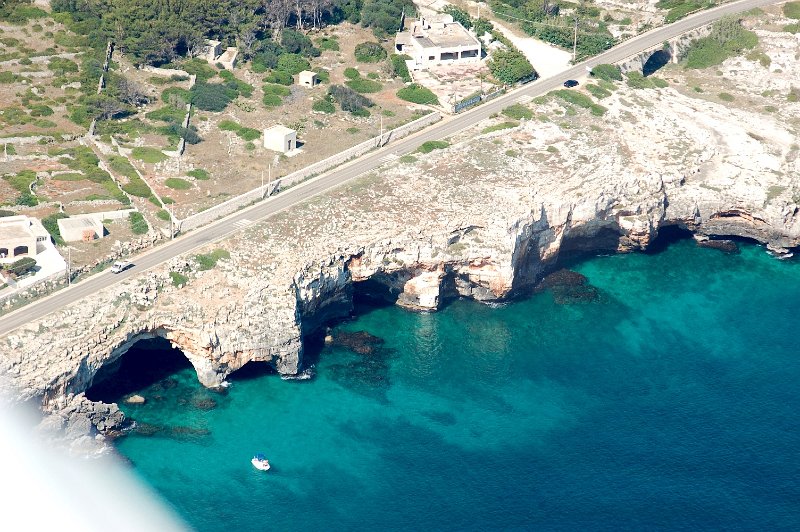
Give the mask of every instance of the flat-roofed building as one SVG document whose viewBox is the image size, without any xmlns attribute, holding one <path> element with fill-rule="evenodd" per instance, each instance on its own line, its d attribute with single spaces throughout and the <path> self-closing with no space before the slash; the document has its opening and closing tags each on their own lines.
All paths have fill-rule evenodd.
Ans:
<svg viewBox="0 0 800 532">
<path fill-rule="evenodd" d="M 296 131 L 282 125 L 275 125 L 264 130 L 264 148 L 285 154 L 294 150 L 297 148 Z"/>
<path fill-rule="evenodd" d="M 38 219 L 25 216 L 10 216 L 8 217 L 0 217 L 0 263 L 11 263 L 24 257 L 35 257 L 39 252 L 44 250 L 44 243 L 50 239 L 50 235 Z"/>
<path fill-rule="evenodd" d="M 448 65 L 461 62 L 472 62 L 479 61 L 481 57 L 481 44 L 479 40 L 459 23 L 454 21 L 452 16 L 444 14 L 418 20 L 413 22 L 410 29 L 398 33 L 395 40 L 395 47 L 398 53 L 409 55 L 412 59 L 406 63 L 412 68 L 418 70 L 438 65 Z"/>
<path fill-rule="evenodd" d="M 60 233 L 64 241 L 68 242 L 85 241 L 91 241 L 104 236 L 104 228 L 101 220 L 92 215 L 86 215 L 67 218 L 62 218 L 57 221 Z"/>
<path fill-rule="evenodd" d="M 307 70 L 305 71 L 301 71 L 298 75 L 298 84 L 303 86 L 312 87 L 318 84 L 318 76 L 316 72 Z"/>
</svg>

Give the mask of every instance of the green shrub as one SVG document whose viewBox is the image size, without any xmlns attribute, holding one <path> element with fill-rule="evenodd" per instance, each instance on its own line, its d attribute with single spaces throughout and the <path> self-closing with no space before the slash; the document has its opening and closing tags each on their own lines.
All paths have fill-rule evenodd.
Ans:
<svg viewBox="0 0 800 532">
<path fill-rule="evenodd" d="M 398 90 L 397 95 L 400 99 L 419 104 L 429 104 L 438 105 L 439 103 L 438 99 L 434 93 L 428 89 L 418 84 L 411 84 Z"/>
<path fill-rule="evenodd" d="M 52 108 L 46 105 L 35 105 L 30 107 L 30 115 L 35 117 L 46 116 L 51 116 L 54 112 Z"/>
<path fill-rule="evenodd" d="M 238 96 L 238 92 L 236 90 L 221 84 L 201 83 L 196 83 L 192 89 L 192 104 L 199 109 L 214 112 L 220 112 L 224 110 L 230 102 Z"/>
<path fill-rule="evenodd" d="M 619 66 L 608 64 L 599 64 L 599 65 L 592 67 L 592 73 L 596 78 L 608 81 L 622 81 L 622 75 Z"/>
<path fill-rule="evenodd" d="M 35 267 L 37 263 L 35 259 L 31 257 L 24 257 L 4 267 L 6 271 L 12 274 L 16 277 L 20 277 L 26 274 L 31 272 Z"/>
<path fill-rule="evenodd" d="M 164 161 L 168 158 L 162 151 L 151 147 L 135 147 L 132 151 L 132 156 L 138 160 L 152 164 Z"/>
<path fill-rule="evenodd" d="M 235 132 L 239 130 L 240 127 L 238 123 L 230 120 L 223 120 L 219 122 L 218 127 L 220 130 L 227 131 L 231 131 Z"/>
<path fill-rule="evenodd" d="M 347 86 L 334 85 L 329 88 L 329 96 L 333 98 L 341 106 L 342 110 L 353 113 L 363 113 L 365 107 L 371 107 L 375 105 L 370 99 L 358 93 Z"/>
<path fill-rule="evenodd" d="M 525 106 L 521 104 L 514 104 L 502 110 L 502 114 L 508 117 L 516 120 L 520 120 L 524 119 L 529 120 L 533 118 L 533 112 Z"/>
<path fill-rule="evenodd" d="M 174 107 L 170 105 L 165 106 L 145 114 L 146 118 L 170 123 L 182 123 L 185 116 L 185 110 Z"/>
<path fill-rule="evenodd" d="M 38 198 L 34 195 L 27 191 L 20 194 L 15 200 L 15 204 L 21 206 L 28 206 L 30 207 L 38 205 Z"/>
<path fill-rule="evenodd" d="M 403 54 L 399 55 L 395 54 L 390 55 L 391 69 L 392 76 L 401 78 L 405 82 L 411 82 L 412 80 L 405 61 L 412 58 L 410 56 Z"/>
<path fill-rule="evenodd" d="M 136 235 L 146 234 L 149 230 L 149 226 L 143 216 L 140 212 L 132 212 L 129 216 L 129 220 L 132 232 Z"/>
<path fill-rule="evenodd" d="M 188 281 L 188 277 L 178 272 L 170 271 L 169 273 L 171 280 L 173 286 L 179 288 L 185 285 Z"/>
<path fill-rule="evenodd" d="M 160 219 L 164 221 L 170 221 L 170 215 L 166 210 L 162 209 L 158 211 L 157 210 L 156 216 Z"/>
<path fill-rule="evenodd" d="M 654 87 L 659 88 L 665 88 L 669 86 L 668 82 L 662 78 L 654 77 L 651 76 L 650 79 Z"/>
<path fill-rule="evenodd" d="M 134 178 L 139 177 L 135 169 L 125 157 L 119 156 L 111 156 L 109 159 L 110 166 L 115 172 L 128 178 Z"/>
<path fill-rule="evenodd" d="M 788 2 L 783 6 L 783 13 L 786 17 L 791 19 L 800 20 L 800 1 L 794 1 Z"/>
<path fill-rule="evenodd" d="M 369 93 L 374 93 L 378 92 L 382 89 L 382 85 L 378 82 L 369 79 L 359 78 L 346 81 L 346 85 L 355 91 L 362 94 Z"/>
<path fill-rule="evenodd" d="M 210 174 L 206 170 L 202 169 L 194 169 L 187 172 L 187 175 L 193 177 L 197 180 L 206 180 L 210 179 Z"/>
<path fill-rule="evenodd" d="M 324 69 L 318 69 L 316 72 L 319 83 L 326 83 L 330 82 L 330 72 Z"/>
<path fill-rule="evenodd" d="M 449 143 L 446 141 L 427 141 L 420 146 L 417 150 L 418 152 L 426 154 L 438 149 L 443 149 L 449 147 Z"/>
<path fill-rule="evenodd" d="M 366 118 L 372 115 L 371 114 L 367 109 L 362 107 L 362 108 L 357 109 L 350 112 L 353 116 L 365 118 Z"/>
<path fill-rule="evenodd" d="M 13 83 L 22 78 L 9 71 L 0 71 L 0 84 L 8 84 Z"/>
<path fill-rule="evenodd" d="M 152 196 L 152 192 L 146 182 L 137 176 L 129 178 L 128 183 L 122 186 L 122 190 L 133 196 L 144 198 L 149 198 Z"/>
<path fill-rule="evenodd" d="M 15 174 L 4 175 L 3 179 L 7 181 L 16 191 L 23 193 L 30 193 L 30 185 L 37 180 L 36 172 L 29 170 L 23 170 Z"/>
<path fill-rule="evenodd" d="M 347 67 L 344 71 L 344 75 L 347 79 L 351 80 L 360 78 L 360 72 L 355 68 L 351 67 Z"/>
<path fill-rule="evenodd" d="M 297 54 L 287 53 L 279 56 L 277 63 L 277 70 L 281 70 L 290 73 L 291 75 L 295 75 L 302 71 L 310 69 L 310 63 L 304 58 Z"/>
<path fill-rule="evenodd" d="M 4 144 L 4 152 L 8 155 L 16 155 L 17 153 L 14 145 L 12 144 Z"/>
<path fill-rule="evenodd" d="M 208 62 L 200 58 L 193 58 L 178 66 L 180 69 L 186 71 L 188 74 L 197 76 L 196 81 L 200 83 L 204 82 L 216 76 L 218 71 L 208 64 Z"/>
<path fill-rule="evenodd" d="M 176 178 L 172 177 L 174 178 L 169 178 L 164 181 L 165 186 L 177 190 L 185 190 L 190 189 L 192 185 L 190 182 L 180 178 Z"/>
<path fill-rule="evenodd" d="M 592 94 L 595 97 L 600 99 L 605 98 L 611 95 L 611 92 L 602 87 L 598 85 L 593 84 L 589 84 L 585 86 L 586 90 Z"/>
<path fill-rule="evenodd" d="M 177 108 L 184 109 L 186 104 L 192 101 L 192 93 L 188 90 L 178 87 L 170 87 L 161 92 L 161 98 L 164 103 L 167 103 Z"/>
<path fill-rule="evenodd" d="M 783 31 L 786 32 L 794 34 L 800 33 L 800 23 L 795 23 L 791 24 L 788 24 L 783 27 Z"/>
<path fill-rule="evenodd" d="M 378 42 L 363 42 L 356 45 L 354 54 L 357 61 L 367 63 L 376 63 L 381 61 L 387 57 L 387 52 Z"/>
<path fill-rule="evenodd" d="M 64 245 L 64 241 L 61 235 L 57 222 L 57 220 L 69 217 L 64 213 L 55 213 L 46 217 L 41 220 L 43 226 L 51 236 L 57 245 Z"/>
<path fill-rule="evenodd" d="M 274 70 L 268 75 L 264 78 L 264 82 L 270 83 L 274 83 L 284 85 L 292 85 L 294 81 L 291 73 L 286 71 L 280 70 Z"/>
<path fill-rule="evenodd" d="M 282 105 L 283 101 L 280 97 L 274 94 L 265 93 L 262 100 L 264 105 L 267 107 L 277 107 Z"/>
<path fill-rule="evenodd" d="M 557 90 L 550 93 L 550 94 L 576 106 L 588 109 L 596 116 L 601 116 L 608 110 L 604 107 L 594 103 L 590 97 L 580 92 L 567 90 Z"/>
<path fill-rule="evenodd" d="M 335 112 L 335 107 L 333 103 L 327 98 L 322 98 L 324 99 L 316 100 L 312 105 L 312 110 L 314 111 L 326 113 L 331 114 Z"/>
<path fill-rule="evenodd" d="M 276 95 L 280 97 L 286 97 L 291 94 L 291 90 L 285 86 L 273 84 L 267 84 L 269 85 L 264 85 L 263 90 L 265 94 L 272 94 Z"/>
<path fill-rule="evenodd" d="M 723 92 L 718 94 L 719 99 L 726 102 L 731 102 L 735 100 L 734 96 L 728 93 Z"/>
<path fill-rule="evenodd" d="M 323 51 L 339 51 L 340 47 L 338 41 L 336 37 L 323 37 L 318 39 L 316 43 L 319 49 Z"/>
<path fill-rule="evenodd" d="M 405 164 L 412 164 L 416 162 L 417 158 L 412 155 L 404 155 L 399 158 L 399 162 Z"/>
<path fill-rule="evenodd" d="M 195 256 L 195 259 L 198 264 L 198 269 L 202 271 L 209 270 L 216 266 L 217 262 L 221 259 L 229 259 L 231 254 L 227 251 L 222 249 L 216 249 L 207 254 L 200 254 Z"/>
<path fill-rule="evenodd" d="M 508 121 L 486 127 L 482 131 L 483 134 L 516 127 L 519 126 L 519 122 L 513 121 Z"/>
<path fill-rule="evenodd" d="M 516 50 L 507 49 L 509 50 L 498 49 L 493 52 L 487 64 L 494 78 L 505 84 L 512 84 L 536 74 L 534 68 L 523 54 Z"/>
<path fill-rule="evenodd" d="M 708 37 L 694 41 L 687 53 L 686 64 L 687 68 L 705 68 L 720 64 L 726 59 L 739 54 L 745 50 L 754 48 L 758 43 L 758 37 L 754 32 L 744 29 L 741 25 L 739 19 L 733 16 L 727 16 L 713 23 L 711 32 Z"/>
</svg>

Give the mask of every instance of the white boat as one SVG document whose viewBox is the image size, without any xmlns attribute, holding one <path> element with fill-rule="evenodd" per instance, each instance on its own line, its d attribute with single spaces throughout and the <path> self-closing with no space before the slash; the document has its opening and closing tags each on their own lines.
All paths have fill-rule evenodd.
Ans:
<svg viewBox="0 0 800 532">
<path fill-rule="evenodd" d="M 251 459 L 251 462 L 255 468 L 264 471 L 270 470 L 270 465 L 268 461 L 263 454 L 259 453 Z"/>
</svg>

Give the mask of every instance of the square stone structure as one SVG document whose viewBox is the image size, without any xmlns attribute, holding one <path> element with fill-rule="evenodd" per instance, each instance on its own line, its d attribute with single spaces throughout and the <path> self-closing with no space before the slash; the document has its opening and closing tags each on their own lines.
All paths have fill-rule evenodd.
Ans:
<svg viewBox="0 0 800 532">
<path fill-rule="evenodd" d="M 226 70 L 233 70 L 236 66 L 238 55 L 238 49 L 235 47 L 228 47 L 223 54 L 216 59 L 216 62 L 221 63 Z"/>
<path fill-rule="evenodd" d="M 406 62 L 415 70 L 427 69 L 440 65 L 450 65 L 465 62 L 478 62 L 481 57 L 481 44 L 477 37 L 468 31 L 459 23 L 454 21 L 451 15 L 442 14 L 432 17 L 425 17 L 413 22 L 410 29 L 398 33 L 395 40 L 395 48 L 398 53 L 410 55 L 412 59 Z"/>
<path fill-rule="evenodd" d="M 35 257 L 39 252 L 44 250 L 44 243 L 50 239 L 50 235 L 38 219 L 25 216 L 0 217 L 0 263 L 11 263 L 24 257 Z"/>
<path fill-rule="evenodd" d="M 205 49 L 204 53 L 204 57 L 208 62 L 213 63 L 221 54 L 221 42 L 214 40 L 207 40 Z"/>
<path fill-rule="evenodd" d="M 318 77 L 316 72 L 310 71 L 301 71 L 298 76 L 298 84 L 304 86 L 309 87 L 313 87 L 318 84 Z"/>
<path fill-rule="evenodd" d="M 77 216 L 57 220 L 60 233 L 64 241 L 69 242 L 83 241 L 88 242 L 104 236 L 104 228 L 101 221 L 93 216 Z"/>
<path fill-rule="evenodd" d="M 264 130 L 264 147 L 270 150 L 282 153 L 287 153 L 296 149 L 296 131 L 282 125 L 275 125 Z"/>
</svg>

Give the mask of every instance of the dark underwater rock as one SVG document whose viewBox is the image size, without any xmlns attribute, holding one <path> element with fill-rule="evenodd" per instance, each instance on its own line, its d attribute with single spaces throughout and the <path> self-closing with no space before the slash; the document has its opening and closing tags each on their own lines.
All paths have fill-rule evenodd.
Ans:
<svg viewBox="0 0 800 532">
<path fill-rule="evenodd" d="M 338 347 L 343 347 L 361 355 L 372 355 L 384 344 L 384 340 L 365 331 L 347 332 L 349 331 L 337 331 L 332 340 L 332 345 Z"/>
<path fill-rule="evenodd" d="M 600 294 L 598 289 L 588 284 L 588 279 L 580 273 L 565 269 L 560 269 L 544 277 L 540 283 L 535 288 L 534 292 L 540 292 L 548 289 L 552 294 L 556 304 L 590 303 L 599 300 Z"/>
<path fill-rule="evenodd" d="M 730 254 L 735 254 L 740 252 L 738 246 L 735 241 L 729 240 L 715 240 L 710 239 L 706 240 L 702 240 L 697 242 L 698 247 L 714 249 Z"/>
</svg>

